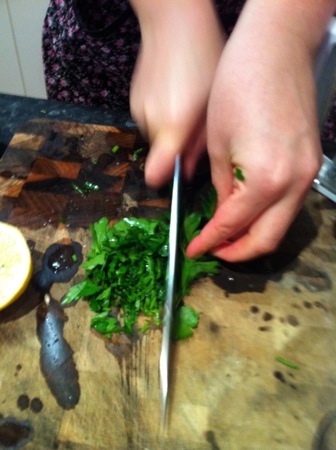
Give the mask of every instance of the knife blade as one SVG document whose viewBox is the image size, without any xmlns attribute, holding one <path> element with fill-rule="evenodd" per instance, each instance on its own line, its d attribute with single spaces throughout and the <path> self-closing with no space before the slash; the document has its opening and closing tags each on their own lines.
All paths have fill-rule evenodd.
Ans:
<svg viewBox="0 0 336 450">
<path fill-rule="evenodd" d="M 171 331 L 172 325 L 175 287 L 177 248 L 178 244 L 179 202 L 181 179 L 181 160 L 179 154 L 175 160 L 175 165 L 173 181 L 171 207 L 169 238 L 169 246 L 167 272 L 167 278 L 166 295 L 163 320 L 162 341 L 160 359 L 160 372 L 162 407 L 162 425 L 165 426 L 168 399 L 169 383 L 169 367 L 170 351 Z"/>
</svg>

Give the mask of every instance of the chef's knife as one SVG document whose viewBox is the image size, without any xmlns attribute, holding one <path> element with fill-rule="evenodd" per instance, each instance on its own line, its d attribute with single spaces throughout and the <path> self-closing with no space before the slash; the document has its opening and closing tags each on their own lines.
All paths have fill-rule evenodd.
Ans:
<svg viewBox="0 0 336 450">
<path fill-rule="evenodd" d="M 166 415 L 168 398 L 169 380 L 169 370 L 170 348 L 171 333 L 173 314 L 175 286 L 176 268 L 177 248 L 178 244 L 179 204 L 181 177 L 181 162 L 179 154 L 175 161 L 175 165 L 172 192 L 169 239 L 169 247 L 167 273 L 166 299 L 165 301 L 163 321 L 162 342 L 160 361 L 160 374 L 161 384 L 162 406 L 162 424 L 164 427 L 166 420 Z"/>
</svg>

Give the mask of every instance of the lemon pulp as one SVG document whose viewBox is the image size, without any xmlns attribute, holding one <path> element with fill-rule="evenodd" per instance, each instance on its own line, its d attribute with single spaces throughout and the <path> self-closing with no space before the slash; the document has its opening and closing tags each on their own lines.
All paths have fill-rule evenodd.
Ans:
<svg viewBox="0 0 336 450">
<path fill-rule="evenodd" d="M 0 310 L 4 308 L 17 299 L 26 290 L 32 274 L 32 263 L 31 254 L 25 238 L 22 233 L 17 227 L 1 222 L 0 223 Z"/>
</svg>

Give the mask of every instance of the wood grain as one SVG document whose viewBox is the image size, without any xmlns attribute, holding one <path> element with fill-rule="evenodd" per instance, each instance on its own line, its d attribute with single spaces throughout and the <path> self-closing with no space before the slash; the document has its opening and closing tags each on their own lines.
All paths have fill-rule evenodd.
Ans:
<svg viewBox="0 0 336 450">
<path fill-rule="evenodd" d="M 67 410 L 60 407 L 49 388 L 40 366 L 41 345 L 37 333 L 37 311 L 43 297 L 33 283 L 16 303 L 0 313 L 0 418 L 14 417 L 19 421 L 29 421 L 34 431 L 33 439 L 24 448 L 36 450 L 54 449 L 117 450 L 146 449 L 150 450 L 287 449 L 311 449 L 315 432 L 324 415 L 335 408 L 336 388 L 336 314 L 335 300 L 336 248 L 335 235 L 336 211 L 334 206 L 312 190 L 303 209 L 276 254 L 250 264 L 223 265 L 220 275 L 213 279 L 205 278 L 196 283 L 185 301 L 201 313 L 200 324 L 192 339 L 173 345 L 172 384 L 167 431 L 160 432 L 161 409 L 158 366 L 161 340 L 161 330 L 151 330 L 136 341 L 122 335 L 108 342 L 90 329 L 91 312 L 84 301 L 66 309 L 63 336 L 72 350 L 79 377 L 80 399 L 75 407 Z M 33 120 L 23 125 L 14 137 L 0 163 L 0 219 L 19 226 L 32 247 L 35 275 L 41 268 L 43 255 L 53 243 L 78 242 L 82 247 L 84 257 L 90 246 L 89 224 L 105 215 L 113 222 L 130 215 L 153 217 L 166 210 L 170 202 L 166 192 L 159 193 L 146 188 L 143 178 L 144 153 L 135 163 L 128 156 L 143 143 L 136 132 L 111 127 L 42 120 Z M 81 268 L 69 282 L 52 284 L 50 295 L 59 303 L 71 285 L 82 279 L 84 273 Z M 93 178 L 101 184 L 101 190 L 81 196 L 72 186 Z M 274 360 L 278 355 L 299 365 L 296 371 Z M 44 407 L 38 412 L 33 408 L 38 398 Z M 113 156 L 110 149 L 118 144 L 122 150 Z M 24 408 L 18 399 L 29 397 Z"/>
</svg>

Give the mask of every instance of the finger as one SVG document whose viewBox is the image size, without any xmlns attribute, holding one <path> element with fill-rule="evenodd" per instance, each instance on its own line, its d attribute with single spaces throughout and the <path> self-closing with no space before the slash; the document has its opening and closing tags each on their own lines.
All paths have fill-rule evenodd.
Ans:
<svg viewBox="0 0 336 450">
<path fill-rule="evenodd" d="M 183 145 L 177 134 L 168 130 L 161 130 L 155 137 L 152 142 L 145 166 L 145 178 L 146 184 L 154 188 L 158 188 L 164 185 L 171 179 L 173 174 L 176 155 L 180 153 Z"/>
<path fill-rule="evenodd" d="M 276 250 L 291 224 L 295 218 L 301 206 L 303 200 L 289 200 L 285 199 L 279 203 L 274 204 L 272 207 L 264 211 L 251 225 L 248 231 L 242 237 L 231 243 L 224 243 L 213 249 L 211 252 L 214 256 L 229 262 L 236 262 L 249 260 L 272 252 Z"/>
<path fill-rule="evenodd" d="M 237 235 L 251 223 L 268 205 L 269 199 L 266 197 L 258 195 L 257 190 L 248 185 L 244 185 L 245 182 L 239 182 L 235 180 L 236 186 L 235 190 L 225 199 L 223 203 L 219 205 L 213 217 L 205 226 L 200 233 L 189 245 L 187 249 L 187 256 L 191 258 L 209 251 L 220 245 L 224 242 Z"/>
<path fill-rule="evenodd" d="M 188 135 L 185 131 L 179 128 L 161 130 L 153 139 L 149 154 L 147 158 L 145 169 L 145 178 L 148 185 L 155 188 L 159 187 L 171 180 L 173 174 L 176 155 L 183 154 L 183 172 L 186 179 L 190 180 L 193 174 L 200 155 L 205 149 L 205 126 L 200 126 L 196 132 Z"/>
</svg>

